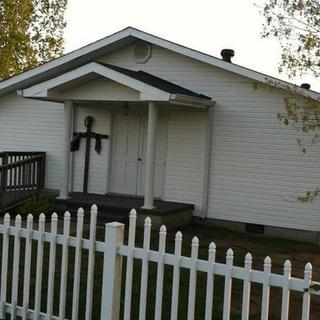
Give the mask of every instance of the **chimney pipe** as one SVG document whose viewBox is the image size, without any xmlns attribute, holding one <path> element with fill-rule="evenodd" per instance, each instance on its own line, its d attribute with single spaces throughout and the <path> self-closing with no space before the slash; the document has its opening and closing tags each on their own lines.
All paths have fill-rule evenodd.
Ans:
<svg viewBox="0 0 320 320">
<path fill-rule="evenodd" d="M 227 62 L 232 63 L 231 58 L 234 57 L 235 53 L 233 49 L 223 49 L 221 52 L 222 60 Z"/>
<path fill-rule="evenodd" d="M 311 86 L 309 83 L 302 83 L 301 86 L 301 88 L 305 89 L 310 90 Z"/>
</svg>

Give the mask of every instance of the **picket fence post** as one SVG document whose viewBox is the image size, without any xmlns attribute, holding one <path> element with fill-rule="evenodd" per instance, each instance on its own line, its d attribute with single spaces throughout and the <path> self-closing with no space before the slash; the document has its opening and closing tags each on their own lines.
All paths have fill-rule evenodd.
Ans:
<svg viewBox="0 0 320 320">
<path fill-rule="evenodd" d="M 116 222 L 106 223 L 105 236 L 105 249 L 104 254 L 103 277 L 102 291 L 101 312 L 101 320 L 118 320 L 120 312 L 121 277 L 122 273 L 122 257 L 118 253 L 118 248 L 123 245 L 124 231 L 124 224 Z"/>
</svg>

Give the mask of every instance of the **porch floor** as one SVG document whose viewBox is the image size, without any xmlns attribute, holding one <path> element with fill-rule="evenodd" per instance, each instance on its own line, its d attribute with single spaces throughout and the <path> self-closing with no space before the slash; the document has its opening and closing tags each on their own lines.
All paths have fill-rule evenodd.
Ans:
<svg viewBox="0 0 320 320">
<path fill-rule="evenodd" d="M 162 224 L 166 224 L 170 228 L 172 228 L 188 224 L 191 218 L 194 208 L 193 204 L 182 203 L 162 200 L 155 200 L 154 204 L 155 208 L 150 210 L 142 209 L 143 203 L 143 197 L 138 197 L 112 194 L 104 195 L 92 194 L 90 193 L 86 194 L 79 192 L 73 192 L 69 194 L 69 199 L 56 199 L 56 210 L 61 213 L 65 210 L 69 210 L 73 215 L 81 206 L 87 213 L 93 203 L 98 206 L 98 223 L 103 223 L 113 221 L 117 221 L 127 223 L 128 221 L 129 213 L 132 208 L 136 209 L 138 216 L 138 223 L 142 224 L 145 217 L 150 216 L 153 222 L 153 226 L 157 227 Z"/>
</svg>

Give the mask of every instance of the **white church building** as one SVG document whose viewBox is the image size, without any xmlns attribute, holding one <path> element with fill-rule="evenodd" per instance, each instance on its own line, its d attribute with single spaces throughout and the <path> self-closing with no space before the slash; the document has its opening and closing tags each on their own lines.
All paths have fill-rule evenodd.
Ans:
<svg viewBox="0 0 320 320">
<path fill-rule="evenodd" d="M 44 188 L 59 191 L 59 199 L 68 199 L 72 193 L 82 193 L 84 180 L 88 194 L 141 197 L 143 211 L 156 209 L 156 200 L 192 204 L 195 220 L 241 230 L 257 230 L 262 233 L 316 241 L 320 230 L 320 208 L 318 200 L 308 205 L 296 201 L 297 196 L 318 186 L 320 182 L 320 154 L 317 146 L 303 155 L 296 143 L 297 132 L 278 121 L 277 114 L 284 111 L 284 99 L 288 93 L 283 89 L 276 88 L 269 90 L 255 85 L 276 82 L 295 90 L 299 87 L 232 63 L 233 50 L 223 50 L 223 58 L 217 58 L 130 27 L 35 68 L 0 82 L 0 152 L 46 152 Z M 86 144 L 82 136 L 78 151 L 70 152 L 70 142 L 77 137 L 76 132 L 86 132 L 84 121 L 89 116 L 93 118 L 92 130 L 98 139 L 92 140 L 89 152 L 90 160 L 85 180 Z M 301 96 L 319 100 L 320 94 L 311 90 L 300 88 Z"/>
</svg>

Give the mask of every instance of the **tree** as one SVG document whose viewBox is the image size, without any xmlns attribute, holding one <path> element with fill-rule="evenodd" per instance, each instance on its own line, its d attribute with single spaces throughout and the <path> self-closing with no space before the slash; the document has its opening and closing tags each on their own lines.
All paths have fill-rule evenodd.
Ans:
<svg viewBox="0 0 320 320">
<path fill-rule="evenodd" d="M 281 60 L 279 67 L 279 72 L 285 72 L 292 78 L 298 75 L 311 74 L 316 77 L 320 77 L 320 0 L 267 0 L 261 9 L 261 12 L 265 19 L 263 27 L 262 37 L 266 38 L 271 37 L 277 38 L 280 42 L 282 51 Z M 306 98 L 302 99 L 300 94 L 302 89 L 291 89 L 285 99 L 285 104 L 286 108 L 284 113 L 278 114 L 278 118 L 286 125 L 292 127 L 299 132 L 306 133 L 305 139 L 297 139 L 298 144 L 301 146 L 302 152 L 306 152 L 308 148 L 319 142 L 320 138 L 320 95 L 318 100 L 311 98 Z M 308 191 L 297 199 L 303 202 L 309 202 L 320 196 L 320 187 L 314 190 Z"/>
<path fill-rule="evenodd" d="M 320 4 L 319 0 L 268 0 L 262 9 L 262 13 L 265 18 L 265 22 L 263 28 L 263 37 L 268 37 L 272 36 L 278 38 L 280 42 L 282 50 L 282 56 L 281 63 L 279 68 L 281 72 L 285 70 L 291 76 L 301 75 L 306 72 L 311 73 L 316 77 L 320 77 Z"/>
<path fill-rule="evenodd" d="M 67 0 L 0 0 L 0 80 L 4 79 L 48 61 L 59 56 L 63 53 L 63 32 L 66 24 L 64 19 L 64 15 L 67 3 Z"/>
</svg>

